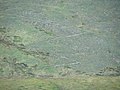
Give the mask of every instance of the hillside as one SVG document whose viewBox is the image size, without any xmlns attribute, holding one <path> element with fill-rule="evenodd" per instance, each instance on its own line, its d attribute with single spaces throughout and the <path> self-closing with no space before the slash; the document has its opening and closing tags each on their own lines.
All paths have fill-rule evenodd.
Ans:
<svg viewBox="0 0 120 90">
<path fill-rule="evenodd" d="M 45 77 L 60 77 L 82 75 L 94 75 L 105 76 L 103 75 L 112 76 L 120 76 L 120 39 L 119 41 L 120 35 L 120 16 L 119 18 L 120 10 L 120 1 L 118 0 L 70 0 L 17 0 L 0 0 L 0 63 L 0 77 L 16 77 L 20 76 Z"/>
</svg>

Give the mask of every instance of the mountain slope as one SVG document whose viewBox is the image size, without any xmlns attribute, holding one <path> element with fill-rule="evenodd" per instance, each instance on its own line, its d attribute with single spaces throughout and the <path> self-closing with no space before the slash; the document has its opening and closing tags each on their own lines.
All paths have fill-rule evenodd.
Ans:
<svg viewBox="0 0 120 90">
<path fill-rule="evenodd" d="M 110 0 L 100 0 L 102 1 L 94 0 L 56 0 L 58 1 L 52 0 L 8 0 L 10 1 L 4 0 L 0 0 L 0 59 L 1 63 L 0 67 L 0 76 L 35 76 L 44 77 L 63 76 L 69 76 L 85 74 L 94 75 L 120 75 L 120 29 L 119 31 L 120 25 L 120 16 L 119 18 L 120 10 L 119 6 L 120 2 L 119 0 L 112 1 Z"/>
</svg>

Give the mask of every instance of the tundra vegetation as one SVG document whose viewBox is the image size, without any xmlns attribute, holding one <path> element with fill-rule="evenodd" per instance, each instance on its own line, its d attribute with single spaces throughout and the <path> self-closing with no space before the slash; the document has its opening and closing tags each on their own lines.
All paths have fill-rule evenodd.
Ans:
<svg viewBox="0 0 120 90">
<path fill-rule="evenodd" d="M 120 0 L 0 0 L 0 90 L 89 90 L 120 90 L 120 40 Z"/>
</svg>

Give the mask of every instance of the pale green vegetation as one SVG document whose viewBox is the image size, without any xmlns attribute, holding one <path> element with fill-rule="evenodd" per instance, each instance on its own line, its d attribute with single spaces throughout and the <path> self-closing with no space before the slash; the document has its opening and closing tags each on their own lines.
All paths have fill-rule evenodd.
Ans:
<svg viewBox="0 0 120 90">
<path fill-rule="evenodd" d="M 6 76 L 10 77 L 19 76 L 32 76 L 32 77 L 44 75 L 63 76 L 68 76 L 84 74 L 104 76 L 104 75 L 115 76 L 119 76 L 120 74 L 120 29 L 119 31 L 120 25 L 119 17 L 120 9 L 119 0 L 112 1 L 110 0 L 63 0 L 12 0 L 0 0 L 0 63 L 1 61 L 0 68 L 0 76 Z"/>
<path fill-rule="evenodd" d="M 0 79 L 0 90 L 120 90 L 120 28 L 120 0 L 0 0 Z"/>
<path fill-rule="evenodd" d="M 97 76 L 98 77 L 90 76 L 79 76 L 81 77 L 65 78 L 57 78 L 45 79 L 39 78 L 35 79 L 31 78 L 27 79 L 20 78 L 16 79 L 0 79 L 0 90 L 120 90 L 120 77 L 105 77 L 101 76 L 103 77 Z"/>
</svg>

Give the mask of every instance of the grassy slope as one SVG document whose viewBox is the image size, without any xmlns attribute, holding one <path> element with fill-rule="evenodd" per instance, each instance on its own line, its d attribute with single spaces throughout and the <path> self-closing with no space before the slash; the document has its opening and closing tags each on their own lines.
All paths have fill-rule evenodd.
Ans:
<svg viewBox="0 0 120 90">
<path fill-rule="evenodd" d="M 76 74 L 87 73 L 89 74 L 100 73 L 102 69 L 103 76 L 110 73 L 119 75 L 120 71 L 116 70 L 117 66 L 119 67 L 120 63 L 120 57 L 119 38 L 120 34 L 119 25 L 119 0 L 113 1 L 108 0 L 104 1 L 92 0 L 67 0 L 63 1 L 59 0 L 55 2 L 54 0 L 20 0 L 11 0 L 7 1 L 3 0 L 0 0 L 1 11 L 0 12 L 0 39 L 5 36 L 6 40 L 6 44 L 8 45 L 7 41 L 12 42 L 11 48 L 7 48 L 0 44 L 0 58 L 1 62 L 4 57 L 12 59 L 8 60 L 8 61 L 12 60 L 16 58 L 16 64 L 25 64 L 29 67 L 27 69 L 35 66 L 37 67 L 36 71 L 29 72 L 35 74 L 39 72 L 45 74 L 51 74 L 56 73 L 61 75 L 78 73 Z M 112 70 L 106 70 L 106 68 L 112 68 Z M 4 67 L 2 66 L 0 73 Z M 2 40 L 0 43 L 3 43 Z"/>
<path fill-rule="evenodd" d="M 119 17 L 119 0 L 114 1 L 108 0 L 100 0 L 102 1 L 94 0 L 67 0 L 63 1 L 57 0 L 56 2 L 53 0 L 9 0 L 7 3 L 7 0 L 0 0 L 0 40 L 5 35 L 6 40 L 10 41 L 14 45 L 9 45 L 8 46 L 9 42 L 0 42 L 0 76 L 19 76 L 33 74 L 53 74 L 55 73 L 63 75 L 68 74 L 68 75 L 76 72 L 83 73 L 82 70 L 87 72 L 91 70 L 93 72 L 99 72 L 95 70 L 102 69 L 107 66 L 114 67 L 120 64 L 120 60 L 119 35 L 120 37 L 119 22 L 120 18 Z M 81 76 L 83 77 L 68 78 L 46 79 L 40 79 L 42 78 L 37 79 L 33 78 L 25 79 L 0 79 L 0 90 L 120 90 L 120 77 L 113 77 Z M 45 57 L 46 53 L 50 53 L 50 56 L 46 56 Z M 32 67 L 37 65 L 37 69 Z M 21 47 L 25 48 L 25 52 Z M 25 46 L 19 46 L 23 44 Z M 26 50 L 32 50 L 29 52 Z M 15 58 L 16 62 L 13 61 Z M 79 63 L 76 64 L 76 62 L 81 62 Z M 15 67 L 14 65 L 19 65 Z M 38 55 L 38 51 L 40 51 Z M 114 69 L 112 68 L 110 71 Z M 6 60 L 3 59 L 6 58 Z"/>
<path fill-rule="evenodd" d="M 80 76 L 82 77 L 70 78 L 64 78 L 44 79 L 38 78 L 40 79 L 32 79 L 34 78 L 26 79 L 0 79 L 0 90 L 120 90 L 120 77 L 96 77 L 90 76 L 92 77 L 86 76 Z"/>
</svg>

